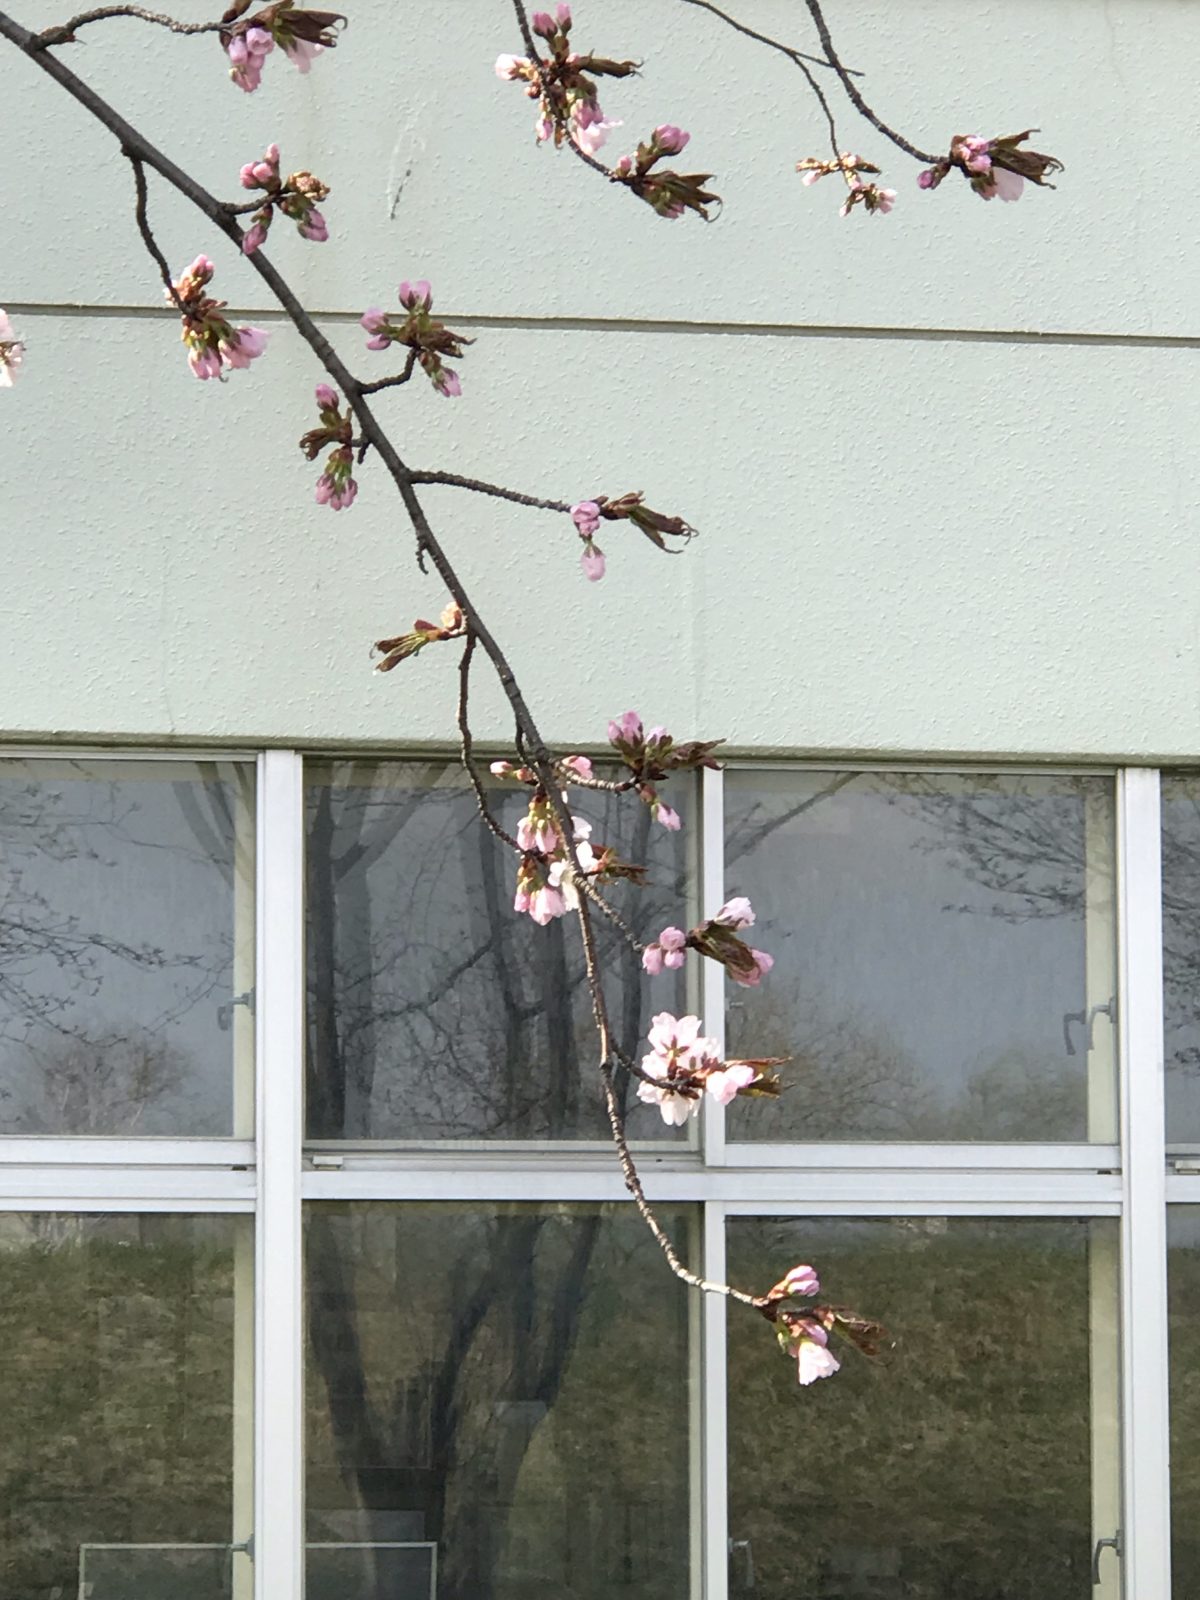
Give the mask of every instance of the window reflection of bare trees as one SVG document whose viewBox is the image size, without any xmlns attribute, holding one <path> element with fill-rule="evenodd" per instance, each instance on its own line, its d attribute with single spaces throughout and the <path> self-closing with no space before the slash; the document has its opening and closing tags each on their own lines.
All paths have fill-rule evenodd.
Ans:
<svg viewBox="0 0 1200 1600">
<path fill-rule="evenodd" d="M 253 774 L 226 764 L 30 762 L 0 762 L 0 1131 L 31 1134 L 229 1133 L 232 1071 L 230 1041 L 220 1014 L 231 998 L 235 878 L 253 887 Z"/>
<path fill-rule="evenodd" d="M 762 938 L 778 957 L 775 971 L 751 1010 L 733 1002 L 729 1016 L 731 1049 L 793 1055 L 780 1107 L 736 1106 L 730 1134 L 751 1139 L 1069 1139 L 1086 1137 L 1088 1088 L 1084 1051 L 1067 1053 L 1064 1031 L 1070 1013 L 1089 1012 L 1089 1000 L 1111 999 L 1113 950 L 1111 779 L 1056 776 L 793 772 L 736 772 L 727 778 L 727 885 L 749 894 L 764 918 Z"/>
<path fill-rule="evenodd" d="M 607 1128 L 599 1095 L 581 954 L 557 922 L 544 929 L 512 914 L 511 861 L 479 823 L 474 803 L 453 763 L 347 763 L 313 772 L 309 793 L 308 888 L 309 1013 L 308 1116 L 310 1137 L 359 1139 L 502 1138 L 606 1139 Z M 650 866 L 649 890 L 618 886 L 612 897 L 638 933 L 648 937 L 677 912 L 689 878 L 678 837 L 652 828 L 646 808 L 591 792 L 577 805 L 625 857 Z M 608 924 L 598 928 L 612 1009 L 624 1050 L 636 1054 L 650 999 L 638 956 Z M 633 1136 L 662 1137 L 658 1120 L 636 1105 L 629 1114 Z M 668 1008 L 683 998 L 681 985 L 659 980 L 653 1005 Z M 497 792 L 496 804 L 512 825 L 523 798 Z"/>
</svg>

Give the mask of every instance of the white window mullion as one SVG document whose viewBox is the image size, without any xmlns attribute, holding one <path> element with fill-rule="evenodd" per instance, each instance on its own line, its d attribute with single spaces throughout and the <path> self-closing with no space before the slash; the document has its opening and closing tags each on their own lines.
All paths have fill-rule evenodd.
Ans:
<svg viewBox="0 0 1200 1600">
<path fill-rule="evenodd" d="M 703 1600 L 728 1600 L 729 1582 L 727 1425 L 727 1302 L 717 1294 L 703 1295 L 703 1405 L 704 1497 Z M 714 1201 L 704 1205 L 703 1276 L 711 1282 L 724 1283 L 726 1275 L 725 1206 Z"/>
<path fill-rule="evenodd" d="M 302 760 L 294 752 L 267 752 L 260 758 L 258 795 L 257 1134 L 258 1200 L 256 1239 L 257 1294 L 255 1448 L 255 1594 L 258 1600 L 301 1600 L 303 1593 L 304 1528 L 302 1334 L 301 1169 L 303 1082 L 303 862 L 304 858 Z"/>
<path fill-rule="evenodd" d="M 1122 1082 L 1123 1184 L 1123 1391 L 1125 1466 L 1124 1565 L 1125 1592 L 1129 1597 L 1170 1596 L 1168 1337 L 1167 1333 L 1160 785 L 1156 771 L 1129 768 L 1120 775 L 1118 790 Z"/>
</svg>

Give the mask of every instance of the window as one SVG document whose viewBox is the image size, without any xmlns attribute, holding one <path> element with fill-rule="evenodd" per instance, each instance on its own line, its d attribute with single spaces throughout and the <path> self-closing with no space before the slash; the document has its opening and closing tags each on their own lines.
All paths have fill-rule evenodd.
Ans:
<svg viewBox="0 0 1200 1600">
<path fill-rule="evenodd" d="M 836 1381 L 801 1390 L 761 1317 L 679 1288 L 629 1204 L 599 1110 L 579 967 L 567 930 L 491 915 L 511 903 L 513 867 L 483 829 L 451 757 L 305 759 L 277 750 L 260 755 L 11 754 L 0 766 L 8 944 L 0 944 L 0 1310 L 7 1351 L 3 1592 L 109 1600 L 303 1600 L 369 1600 L 666 1599 L 848 1600 L 853 1594 L 1183 1600 L 1191 1593 L 1192 1214 L 1200 1204 L 1200 1141 L 1191 1129 L 1190 838 L 1197 778 L 1147 772 L 959 771 L 740 762 L 672 795 L 688 826 L 676 836 L 590 792 L 575 807 L 647 872 L 649 888 L 620 902 L 642 936 L 748 893 L 776 968 L 757 993 L 726 987 L 713 964 L 647 978 L 633 952 L 614 943 L 605 964 L 623 1042 L 635 1053 L 654 1012 L 696 1010 L 729 1047 L 791 1055 L 779 1104 L 715 1106 L 678 1131 L 627 1095 L 644 1181 L 681 1254 L 707 1277 L 762 1289 L 800 1259 L 817 1263 L 828 1299 L 883 1318 L 896 1348 L 877 1368 L 848 1351 Z M 493 801 L 509 820 L 521 799 L 497 789 Z"/>
</svg>

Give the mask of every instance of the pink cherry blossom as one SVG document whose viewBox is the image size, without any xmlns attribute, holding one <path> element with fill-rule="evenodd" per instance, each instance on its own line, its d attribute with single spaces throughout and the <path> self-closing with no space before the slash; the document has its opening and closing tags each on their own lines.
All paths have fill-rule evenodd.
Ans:
<svg viewBox="0 0 1200 1600">
<path fill-rule="evenodd" d="M 683 966 L 685 961 L 686 933 L 677 927 L 667 927 L 660 934 L 657 940 L 647 945 L 643 951 L 642 958 L 643 968 L 652 975 L 658 975 L 664 968 L 677 969 Z"/>
<path fill-rule="evenodd" d="M 243 234 L 242 245 L 243 253 L 248 255 L 254 253 L 265 241 L 267 237 L 267 228 L 262 222 L 256 222 Z"/>
<path fill-rule="evenodd" d="M 323 410 L 337 409 L 339 401 L 338 392 L 326 383 L 321 383 L 316 386 L 315 397 L 318 407 Z"/>
<path fill-rule="evenodd" d="M 497 77 L 507 81 L 514 81 L 524 76 L 524 70 L 529 68 L 530 64 L 529 59 L 511 54 L 502 54 L 497 57 L 495 65 L 495 73 Z"/>
<path fill-rule="evenodd" d="M 458 373 L 453 369 L 441 365 L 432 376 L 433 387 L 444 397 L 449 398 L 462 396 L 462 385 Z"/>
<path fill-rule="evenodd" d="M 14 383 L 16 372 L 23 360 L 24 346 L 17 337 L 6 312 L 0 308 L 0 387 L 11 388 Z"/>
<path fill-rule="evenodd" d="M 712 920 L 723 926 L 736 930 L 754 925 L 756 919 L 751 902 L 747 896 L 735 896 L 723 905 Z"/>
<path fill-rule="evenodd" d="M 659 800 L 653 808 L 653 815 L 656 820 L 669 831 L 679 831 L 681 827 L 681 817 L 672 807 Z"/>
<path fill-rule="evenodd" d="M 562 891 L 557 887 L 546 885 L 536 890 L 530 898 L 528 913 L 534 921 L 544 926 L 554 919 L 563 916 L 567 909 Z"/>
<path fill-rule="evenodd" d="M 398 296 L 401 304 L 409 309 L 416 309 L 422 305 L 427 309 L 431 306 L 431 286 L 427 280 L 419 280 L 414 283 L 405 280 L 399 285 Z"/>
<path fill-rule="evenodd" d="M 827 1348 L 827 1335 L 817 1322 L 805 1323 L 806 1333 L 798 1342 L 796 1353 L 798 1364 L 798 1381 L 804 1387 L 819 1379 L 831 1376 L 840 1369 L 840 1363 Z"/>
<path fill-rule="evenodd" d="M 601 117 L 585 126 L 575 125 L 571 131 L 571 136 L 577 146 L 587 155 L 596 156 L 607 140 L 609 133 L 614 129 L 623 125 L 622 120 L 612 120 Z"/>
<path fill-rule="evenodd" d="M 590 780 L 593 776 L 593 764 L 590 758 L 580 755 L 572 755 L 563 759 L 561 765 L 573 772 L 581 778 Z"/>
<path fill-rule="evenodd" d="M 373 307 L 367 309 L 360 318 L 360 325 L 369 333 L 376 334 L 382 331 L 386 326 L 388 316 L 379 308 Z"/>
<path fill-rule="evenodd" d="M 1003 202 L 1013 202 L 1019 199 L 1023 191 L 1025 181 L 1022 176 L 1000 166 L 994 166 L 992 170 L 993 183 L 990 192 L 984 193 L 984 199 L 998 198 Z"/>
<path fill-rule="evenodd" d="M 727 1106 L 736 1096 L 739 1090 L 753 1083 L 757 1077 L 756 1069 L 745 1063 L 739 1063 L 708 1073 L 705 1082 L 706 1089 L 720 1105 Z"/>
<path fill-rule="evenodd" d="M 666 1083 L 652 1084 L 643 1080 L 638 1083 L 637 1097 L 645 1104 L 657 1104 L 664 1121 L 668 1126 L 682 1126 L 700 1109 L 701 1098 L 698 1092 L 686 1094 Z"/>
<path fill-rule="evenodd" d="M 570 515 L 581 537 L 590 538 L 594 536 L 599 528 L 601 517 L 601 510 L 598 502 L 586 500 L 570 506 Z"/>
<path fill-rule="evenodd" d="M 323 50 L 323 46 L 316 42 L 292 37 L 283 40 L 281 46 L 288 58 L 302 74 L 307 74 L 313 61 Z"/>
</svg>

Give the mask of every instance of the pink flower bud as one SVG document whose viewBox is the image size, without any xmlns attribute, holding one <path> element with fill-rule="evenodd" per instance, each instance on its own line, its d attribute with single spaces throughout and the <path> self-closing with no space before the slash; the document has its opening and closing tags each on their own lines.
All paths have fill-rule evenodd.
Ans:
<svg viewBox="0 0 1200 1600">
<path fill-rule="evenodd" d="M 245 42 L 248 50 L 252 55 L 264 56 L 272 51 L 275 45 L 275 40 L 269 31 L 259 27 L 253 27 L 248 29 L 245 35 Z"/>
<path fill-rule="evenodd" d="M 562 766 L 577 774 L 580 778 L 591 779 L 593 775 L 593 765 L 591 759 L 581 755 L 571 755 L 562 761 Z"/>
<path fill-rule="evenodd" d="M 338 407 L 339 399 L 338 392 L 326 383 L 321 383 L 316 386 L 315 397 L 318 407 L 323 410 L 332 410 Z"/>
<path fill-rule="evenodd" d="M 924 169 L 919 173 L 917 181 L 920 188 L 924 190 L 930 189 L 934 187 L 934 174 L 932 169 Z"/>
<path fill-rule="evenodd" d="M 788 1295 L 811 1297 L 819 1292 L 820 1286 L 818 1275 L 810 1265 L 802 1264 L 791 1269 L 784 1278 L 783 1285 Z"/>
<path fill-rule="evenodd" d="M 427 309 L 431 303 L 431 289 L 428 280 L 420 280 L 411 284 L 406 280 L 399 285 L 398 296 L 401 304 L 410 309 L 416 309 L 422 301 Z"/>
<path fill-rule="evenodd" d="M 360 324 L 362 328 L 371 333 L 378 333 L 385 327 L 387 319 L 385 314 L 380 308 L 368 308 L 360 318 Z"/>
<path fill-rule="evenodd" d="M 249 163 L 242 166 L 240 170 L 240 181 L 242 186 L 248 189 L 257 188 L 257 182 L 254 173 L 254 163 Z"/>
<path fill-rule="evenodd" d="M 570 29 L 572 22 L 572 15 L 570 5 L 561 0 L 556 9 L 556 18 L 559 26 L 564 32 Z"/>
<path fill-rule="evenodd" d="M 605 576 L 606 562 L 603 551 L 589 539 L 581 554 L 581 567 L 587 579 L 593 582 L 599 581 Z"/>
<path fill-rule="evenodd" d="M 447 367 L 442 367 L 433 380 L 435 388 L 446 398 L 460 397 L 462 393 L 461 381 L 456 371 Z"/>
<path fill-rule="evenodd" d="M 332 480 L 326 474 L 322 474 L 315 487 L 315 500 L 320 506 L 328 503 L 333 492 Z"/>
<path fill-rule="evenodd" d="M 267 237 L 267 226 L 261 222 L 256 222 L 244 233 L 242 241 L 242 252 L 247 255 L 254 253 L 265 241 Z"/>
<path fill-rule="evenodd" d="M 658 943 L 666 950 L 672 952 L 682 951 L 686 945 L 686 932 L 674 926 L 668 926 L 659 934 Z"/>
<path fill-rule="evenodd" d="M 248 54 L 248 45 L 244 36 L 239 34 L 230 39 L 227 48 L 227 56 L 234 67 L 239 67 L 245 64 Z"/>
<path fill-rule="evenodd" d="M 642 953 L 642 967 L 649 975 L 658 975 L 663 971 L 664 954 L 660 946 L 656 942 L 646 946 Z"/>
<path fill-rule="evenodd" d="M 654 814 L 657 821 L 669 831 L 679 831 L 681 827 L 681 819 L 678 813 L 664 803 L 660 802 Z"/>
<path fill-rule="evenodd" d="M 546 11 L 537 11 L 532 14 L 531 21 L 532 32 L 548 39 L 552 37 L 556 31 L 556 27 L 554 21 Z"/>
<path fill-rule="evenodd" d="M 667 124 L 658 126 L 654 131 L 653 140 L 662 153 L 670 155 L 680 154 L 690 140 L 690 133 L 676 126 Z"/>
<path fill-rule="evenodd" d="M 390 338 L 384 334 L 379 334 L 365 341 L 368 349 L 377 351 L 387 349 L 391 342 Z"/>
<path fill-rule="evenodd" d="M 252 171 L 257 182 L 261 185 L 271 182 L 276 176 L 275 168 L 266 161 L 262 161 L 253 165 Z"/>
</svg>

